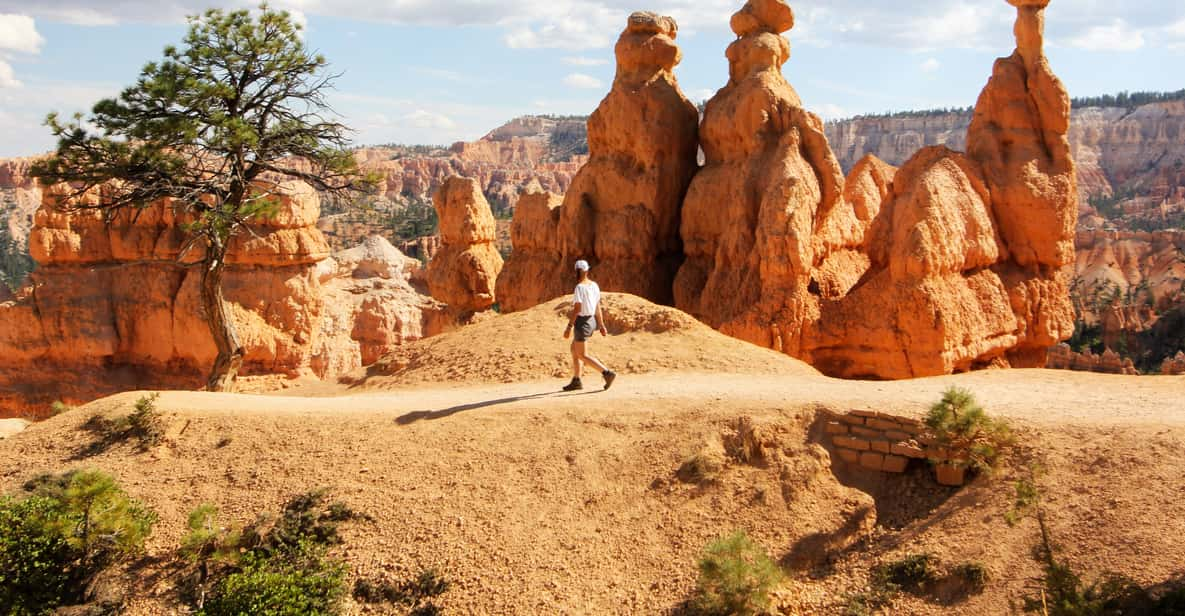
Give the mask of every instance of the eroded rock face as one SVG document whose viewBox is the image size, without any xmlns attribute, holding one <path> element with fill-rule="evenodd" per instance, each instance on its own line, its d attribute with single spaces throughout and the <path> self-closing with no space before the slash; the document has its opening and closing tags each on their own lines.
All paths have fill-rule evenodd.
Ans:
<svg viewBox="0 0 1185 616">
<path fill-rule="evenodd" d="M 38 267 L 15 297 L 0 303 L 0 416 L 26 413 L 35 416 L 46 413 L 54 400 L 78 402 L 111 392 L 137 388 L 200 387 L 217 351 L 200 312 L 199 272 L 192 264 L 201 257 L 201 246 L 182 256 L 186 238 L 168 201 L 149 205 L 137 216 L 121 213 L 108 227 L 95 212 L 64 213 L 55 209 L 62 192 L 47 188 L 30 237 Z M 328 257 L 328 248 L 314 225 L 319 212 L 317 193 L 301 182 L 281 185 L 281 202 L 274 216 L 238 238 L 229 254 L 224 290 L 245 349 L 243 376 L 264 375 L 329 377 L 354 369 L 405 341 L 427 335 L 444 327 L 443 307 L 412 287 L 416 261 L 405 258 L 387 244 Z"/>
<path fill-rule="evenodd" d="M 687 259 L 674 285 L 677 305 L 726 333 L 803 358 L 829 374 L 846 377 L 907 378 L 996 366 L 1044 366 L 1047 349 L 1073 333 L 1066 267 L 1073 259 L 1073 228 L 1078 199 L 1068 141 L 1069 99 L 1041 52 L 1044 1 L 1018 0 L 1017 52 L 999 61 L 981 98 L 967 136 L 967 155 L 938 146 L 920 150 L 898 170 L 870 156 L 859 162 L 845 180 L 823 134 L 821 121 L 807 111 L 780 72 L 790 47 L 780 33 L 794 24 L 791 12 L 781 0 L 753 0 L 732 18 L 738 40 L 729 46 L 730 81 L 707 105 L 700 133 L 707 161 L 688 192 L 681 226 Z"/>
<path fill-rule="evenodd" d="M 428 283 L 432 296 L 460 312 L 474 312 L 487 309 L 495 303 L 495 282 L 503 267 L 503 260 L 495 245 L 495 221 L 489 205 L 482 194 L 479 184 L 471 178 L 451 177 L 444 183 L 434 196 L 434 203 L 439 221 L 441 246 L 428 266 Z"/>
<path fill-rule="evenodd" d="M 573 181 L 555 217 L 555 240 L 535 235 L 527 250 L 534 256 L 519 258 L 517 242 L 498 295 L 503 306 L 524 308 L 569 292 L 576 279 L 570 269 L 577 259 L 587 259 L 602 290 L 631 293 L 665 305 L 672 302 L 672 282 L 683 256 L 679 230 L 680 211 L 686 189 L 696 169 L 698 113 L 682 93 L 672 72 L 682 56 L 675 42 L 677 27 L 673 19 L 648 13 L 634 13 L 616 46 L 617 72 L 612 89 L 588 121 L 589 159 Z M 520 203 L 515 217 L 524 216 L 524 224 L 545 233 L 549 228 L 535 202 L 524 209 Z"/>
</svg>

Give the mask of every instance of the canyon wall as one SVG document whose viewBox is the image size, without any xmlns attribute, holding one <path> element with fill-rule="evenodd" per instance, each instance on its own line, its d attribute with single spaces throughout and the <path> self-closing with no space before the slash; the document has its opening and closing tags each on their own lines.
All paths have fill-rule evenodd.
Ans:
<svg viewBox="0 0 1185 616">
<path fill-rule="evenodd" d="M 1086 106 L 1073 108 L 1068 137 L 1078 173 L 1081 225 L 1091 228 L 1115 226 L 1121 229 L 1136 226 L 1149 230 L 1167 227 L 1185 228 L 1185 99 L 1119 107 Z M 972 110 L 957 112 L 911 112 L 895 115 L 865 117 L 827 123 L 826 134 L 844 169 L 850 169 L 865 155 L 872 154 L 893 165 L 899 165 L 921 147 L 943 145 L 958 150 L 966 147 L 966 132 L 971 123 Z"/>
<path fill-rule="evenodd" d="M 137 212 L 124 211 L 107 224 L 98 210 L 61 211 L 59 189 L 46 189 L 28 240 L 37 267 L 26 284 L 0 306 L 0 416 L 45 414 L 54 400 L 83 401 L 111 392 L 139 388 L 200 387 L 217 351 L 201 312 L 198 289 L 200 246 L 182 255 L 186 239 L 180 218 L 168 201 L 156 202 Z M 262 375 L 331 377 L 370 363 L 405 340 L 417 339 L 446 327 L 444 307 L 413 286 L 420 266 L 380 239 L 359 249 L 333 254 L 315 225 L 319 213 L 318 196 L 307 184 L 290 182 L 277 188 L 283 196 L 275 215 L 236 237 L 229 252 L 224 290 L 246 351 L 242 375 Z M 98 203 L 98 191 L 83 198 L 88 203 Z"/>
</svg>

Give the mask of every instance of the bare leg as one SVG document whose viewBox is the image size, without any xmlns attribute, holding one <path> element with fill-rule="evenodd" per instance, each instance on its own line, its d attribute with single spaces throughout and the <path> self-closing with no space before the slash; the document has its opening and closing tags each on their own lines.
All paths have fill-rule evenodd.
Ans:
<svg viewBox="0 0 1185 616">
<path fill-rule="evenodd" d="M 602 373 L 606 372 L 608 370 L 606 366 L 596 358 L 586 353 L 583 356 L 584 362 L 590 366 L 595 368 Z"/>
<path fill-rule="evenodd" d="M 571 345 L 571 352 L 573 360 L 573 375 L 575 379 L 580 379 L 582 375 L 583 360 L 586 343 L 581 341 L 573 341 Z"/>
</svg>

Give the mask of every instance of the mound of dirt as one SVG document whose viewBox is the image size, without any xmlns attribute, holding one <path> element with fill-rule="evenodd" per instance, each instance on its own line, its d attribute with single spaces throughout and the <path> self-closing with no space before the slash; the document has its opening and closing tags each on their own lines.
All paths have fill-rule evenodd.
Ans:
<svg viewBox="0 0 1185 616">
<path fill-rule="evenodd" d="M 431 382 L 502 383 L 535 381 L 548 378 L 567 378 L 572 368 L 568 341 L 562 338 L 571 305 L 569 299 L 551 301 L 522 312 L 487 318 L 449 333 L 413 342 L 348 380 L 359 387 L 381 389 L 393 386 Z M 608 338 L 597 335 L 588 347 L 591 353 L 621 375 L 677 371 L 681 372 L 759 374 L 818 375 L 814 369 L 799 360 L 718 333 L 684 312 L 626 294 L 607 294 L 602 298 Z"/>
</svg>

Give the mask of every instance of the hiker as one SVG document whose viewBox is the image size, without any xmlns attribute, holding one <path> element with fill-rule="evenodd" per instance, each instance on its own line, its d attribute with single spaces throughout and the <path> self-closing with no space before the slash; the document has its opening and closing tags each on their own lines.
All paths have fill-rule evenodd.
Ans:
<svg viewBox="0 0 1185 616">
<path fill-rule="evenodd" d="M 584 260 L 580 260 L 574 265 L 580 279 L 574 291 L 574 304 L 569 323 L 564 331 L 563 338 L 567 339 L 575 330 L 575 336 L 571 345 L 573 365 L 573 379 L 562 391 L 574 391 L 583 389 L 582 378 L 583 363 L 600 370 L 604 380 L 604 389 L 608 390 L 617 375 L 597 359 L 587 353 L 586 343 L 598 329 L 604 336 L 608 335 L 600 304 L 600 290 L 598 284 L 589 278 L 589 263 Z"/>
</svg>

